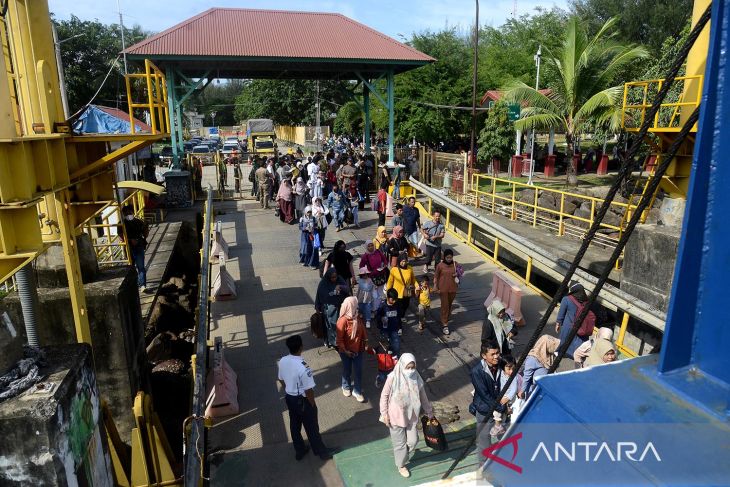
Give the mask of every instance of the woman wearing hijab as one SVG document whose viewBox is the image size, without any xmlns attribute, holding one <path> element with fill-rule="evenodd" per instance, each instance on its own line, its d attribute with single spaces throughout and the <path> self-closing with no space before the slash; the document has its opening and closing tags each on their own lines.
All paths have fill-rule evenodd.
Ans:
<svg viewBox="0 0 730 487">
<path fill-rule="evenodd" d="M 293 222 L 294 218 L 294 207 L 292 199 L 292 191 L 291 180 L 285 179 L 281 182 L 276 199 L 280 209 L 279 216 L 281 221 L 289 224 Z"/>
<path fill-rule="evenodd" d="M 556 322 L 556 333 L 559 333 L 561 345 L 566 342 L 576 319 L 579 307 L 588 300 L 586 293 L 582 284 L 572 280 L 568 289 L 568 294 L 562 298 Z M 582 337 L 576 334 L 566 351 L 566 357 L 572 357 L 579 346 L 581 346 L 589 337 Z"/>
<path fill-rule="evenodd" d="M 594 344 L 597 339 L 605 339 L 609 341 L 612 339 L 613 331 L 610 327 L 597 328 L 597 334 L 596 338 L 591 338 L 577 348 L 574 354 L 575 368 L 581 368 L 585 366 L 584 364 L 590 353 Z"/>
<path fill-rule="evenodd" d="M 385 299 L 385 285 L 388 279 L 388 275 L 387 260 L 383 252 L 376 248 L 373 242 L 366 243 L 366 251 L 362 256 L 359 264 L 359 268 L 366 267 L 374 286 L 373 299 L 373 309 L 377 310 L 380 306 L 381 302 Z"/>
<path fill-rule="evenodd" d="M 554 337 L 547 335 L 542 335 L 537 341 L 534 346 L 529 352 L 525 360 L 522 387 L 518 394 L 519 397 L 528 398 L 534 388 L 536 379 L 541 376 L 546 375 L 555 358 L 554 352 L 556 352 L 560 344 L 560 340 Z"/>
<path fill-rule="evenodd" d="M 452 309 L 453 304 L 458 288 L 459 277 L 457 274 L 457 264 L 453 258 L 453 249 L 445 249 L 443 252 L 443 260 L 436 265 L 434 277 L 434 292 L 439 293 L 441 311 L 440 315 L 443 334 L 450 335 L 448 324 Z"/>
<path fill-rule="evenodd" d="M 611 341 L 604 338 L 597 338 L 585 363 L 585 367 L 589 367 L 614 362 L 618 356 L 615 348 Z"/>
<path fill-rule="evenodd" d="M 390 265 L 392 269 L 398 266 L 398 261 L 401 255 L 402 254 L 407 256 L 409 245 L 408 240 L 405 238 L 403 226 L 394 226 L 391 237 L 387 243 L 387 253 L 390 260 Z"/>
<path fill-rule="evenodd" d="M 402 254 L 399 258 L 396 266 L 391 269 L 388 280 L 386 284 L 386 289 L 395 289 L 398 294 L 398 302 L 401 320 L 403 319 L 409 307 L 411 297 L 415 296 L 420 287 L 416 280 L 412 267 L 408 264 L 408 259 L 406 254 Z M 398 333 L 401 334 L 401 329 Z"/>
<path fill-rule="evenodd" d="M 314 198 L 312 202 L 312 215 L 316 221 L 317 225 L 317 230 L 319 234 L 320 238 L 320 248 L 324 248 L 325 244 L 324 242 L 325 240 L 326 230 L 328 225 L 327 216 L 330 213 L 326 206 L 323 205 L 321 198 Z"/>
<path fill-rule="evenodd" d="M 387 251 L 387 245 L 388 239 L 385 225 L 377 226 L 376 235 L 373 240 L 373 242 L 375 249 L 380 250 L 384 253 Z"/>
<path fill-rule="evenodd" d="M 429 418 L 433 418 L 433 411 L 424 389 L 424 383 L 416 368 L 416 361 L 414 355 L 410 353 L 404 353 L 400 357 L 393 371 L 388 376 L 382 390 L 380 400 L 380 419 L 389 429 L 394 452 L 395 464 L 400 474 L 404 477 L 410 477 L 410 472 L 406 465 L 418 442 L 417 426 L 421 408 Z"/>
<path fill-rule="evenodd" d="M 500 349 L 501 354 L 507 356 L 511 356 L 510 340 L 514 334 L 514 323 L 507 313 L 504 304 L 498 299 L 494 299 L 487 308 L 482 328 L 481 340 L 482 344 L 492 341 L 496 342 Z"/>
<path fill-rule="evenodd" d="M 312 210 L 310 206 L 306 206 L 303 211 L 304 215 L 299 219 L 299 228 L 301 232 L 300 241 L 300 262 L 304 267 L 308 266 L 314 269 L 319 269 L 319 250 L 314 248 L 314 239 L 317 232 L 317 223 L 312 214 Z"/>
<path fill-rule="evenodd" d="M 346 249 L 346 244 L 343 240 L 339 240 L 335 244 L 332 251 L 327 257 L 324 268 L 325 273 L 331 266 L 336 269 L 338 274 L 348 285 L 348 293 L 349 295 L 350 286 L 354 286 L 356 283 L 356 279 L 353 267 L 353 263 L 354 257 Z"/>
<path fill-rule="evenodd" d="M 315 301 L 315 309 L 323 314 L 322 315 L 326 330 L 324 341 L 327 348 L 334 348 L 337 342 L 336 329 L 336 325 L 339 318 L 340 308 L 348 293 L 348 288 L 345 282 L 337 273 L 336 269 L 333 267 L 326 271 L 318 286 Z"/>
<path fill-rule="evenodd" d="M 347 297 L 341 305 L 339 318 L 336 324 L 337 340 L 337 346 L 343 366 L 342 375 L 342 392 L 345 397 L 354 396 L 359 403 L 366 402 L 362 392 L 362 368 L 363 356 L 367 342 L 367 336 L 362 315 L 358 313 L 358 300 L 354 297 Z M 350 380 L 354 371 L 354 380 Z"/>
<path fill-rule="evenodd" d="M 297 217 L 300 217 L 304 215 L 304 210 L 307 205 L 307 201 L 308 189 L 302 177 L 298 177 L 296 180 L 296 183 L 292 191 L 294 198 L 295 208 Z"/>
</svg>

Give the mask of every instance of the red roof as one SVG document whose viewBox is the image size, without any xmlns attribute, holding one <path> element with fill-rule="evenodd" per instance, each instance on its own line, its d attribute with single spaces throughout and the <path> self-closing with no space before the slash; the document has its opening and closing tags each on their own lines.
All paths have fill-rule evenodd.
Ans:
<svg viewBox="0 0 730 487">
<path fill-rule="evenodd" d="M 227 8 L 212 8 L 126 49 L 129 55 L 152 56 L 218 56 L 258 58 L 265 57 L 400 61 L 428 63 L 434 59 L 373 29 L 337 13 L 327 13 Z"/>
<path fill-rule="evenodd" d="M 495 102 L 500 100 L 502 96 L 502 92 L 497 90 L 487 90 L 481 100 L 481 106 L 484 106 L 488 100 L 495 101 Z M 551 92 L 550 89 L 542 89 L 538 90 L 541 94 L 548 96 Z"/>
<path fill-rule="evenodd" d="M 130 120 L 129 113 L 116 108 L 103 106 L 99 105 L 95 105 L 97 108 L 114 117 L 129 123 Z M 151 127 L 147 124 L 134 117 L 135 127 L 140 129 L 144 132 L 151 132 Z"/>
</svg>

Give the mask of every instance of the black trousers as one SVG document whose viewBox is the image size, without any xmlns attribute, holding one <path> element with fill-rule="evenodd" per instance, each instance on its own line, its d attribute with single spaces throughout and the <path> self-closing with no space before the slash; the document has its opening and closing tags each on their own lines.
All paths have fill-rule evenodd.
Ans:
<svg viewBox="0 0 730 487">
<path fill-rule="evenodd" d="M 385 212 L 378 214 L 378 226 L 385 226 L 386 216 Z"/>
<path fill-rule="evenodd" d="M 290 429 L 293 445 L 297 454 L 303 454 L 306 447 L 301 432 L 302 425 L 303 426 L 309 440 L 312 450 L 317 456 L 326 452 L 326 448 L 321 438 L 318 423 L 318 410 L 312 406 L 308 399 L 302 396 L 294 396 L 286 394 L 285 398 L 289 413 L 290 425 Z"/>
</svg>

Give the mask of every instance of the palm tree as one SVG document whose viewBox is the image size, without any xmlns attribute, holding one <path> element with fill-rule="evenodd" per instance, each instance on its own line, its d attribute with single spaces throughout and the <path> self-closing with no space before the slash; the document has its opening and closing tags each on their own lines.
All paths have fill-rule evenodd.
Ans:
<svg viewBox="0 0 730 487">
<path fill-rule="evenodd" d="M 515 122 L 515 128 L 520 130 L 531 129 L 554 130 L 565 133 L 569 158 L 574 152 L 575 136 L 600 128 L 607 128 L 615 131 L 619 130 L 623 88 L 622 84 L 611 86 L 621 70 L 631 63 L 649 56 L 648 51 L 642 47 L 622 44 L 613 40 L 617 18 L 610 18 L 594 37 L 590 38 L 575 16 L 567 22 L 565 36 L 561 45 L 554 51 L 546 49 L 545 61 L 559 79 L 555 86 L 550 86 L 550 93 L 546 95 L 519 81 L 512 82 L 503 88 L 506 100 L 526 105 L 521 112 L 521 118 Z M 577 186 L 577 175 L 574 166 L 569 161 L 567 173 L 568 185 Z"/>
</svg>

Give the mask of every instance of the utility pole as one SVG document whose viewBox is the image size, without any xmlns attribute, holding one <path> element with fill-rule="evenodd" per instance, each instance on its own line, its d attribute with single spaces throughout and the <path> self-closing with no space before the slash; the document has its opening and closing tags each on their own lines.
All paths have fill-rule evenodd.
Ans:
<svg viewBox="0 0 730 487">
<path fill-rule="evenodd" d="M 531 131 L 531 144 L 530 157 L 531 161 L 528 181 L 527 184 L 532 186 L 533 182 L 533 178 L 535 159 L 534 149 L 535 139 L 535 132 L 534 127 Z M 538 50 L 534 58 L 537 67 L 536 80 L 535 91 L 539 90 L 540 62 L 541 64 L 541 45 L 539 45 Z"/>
<path fill-rule="evenodd" d="M 320 151 L 321 124 L 320 126 L 320 83 L 318 79 L 316 82 L 316 128 L 315 132 L 317 153 Z"/>
<path fill-rule="evenodd" d="M 128 70 L 126 53 L 124 52 L 126 48 L 125 39 L 124 29 L 123 18 L 120 5 L 120 0 L 117 0 L 119 18 L 121 34 L 122 50 L 123 59 L 124 65 L 124 71 L 125 75 L 128 74 Z"/>
<path fill-rule="evenodd" d="M 479 0 L 475 0 L 476 9 L 475 13 L 474 36 L 474 50 L 473 73 L 473 87 L 472 112 L 471 149 L 468 164 L 469 169 L 473 171 L 473 165 L 476 155 L 475 149 L 476 127 L 476 114 L 477 92 L 478 56 L 479 17 Z M 464 175 L 465 180 L 470 176 Z"/>
</svg>

